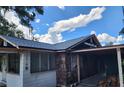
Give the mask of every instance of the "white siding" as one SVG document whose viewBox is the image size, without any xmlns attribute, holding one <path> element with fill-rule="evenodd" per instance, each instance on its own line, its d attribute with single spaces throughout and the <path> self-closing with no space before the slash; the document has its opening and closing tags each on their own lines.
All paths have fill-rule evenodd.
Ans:
<svg viewBox="0 0 124 93">
<path fill-rule="evenodd" d="M 15 74 L 11 74 L 7 73 L 6 78 L 7 83 L 7 87 L 20 87 L 20 76 Z M 2 73 L 0 71 L 0 83 L 2 80 Z"/>
<path fill-rule="evenodd" d="M 20 76 L 15 74 L 9 74 L 8 72 L 7 76 L 6 80 L 7 78 L 7 87 L 21 87 L 20 82 Z"/>
</svg>

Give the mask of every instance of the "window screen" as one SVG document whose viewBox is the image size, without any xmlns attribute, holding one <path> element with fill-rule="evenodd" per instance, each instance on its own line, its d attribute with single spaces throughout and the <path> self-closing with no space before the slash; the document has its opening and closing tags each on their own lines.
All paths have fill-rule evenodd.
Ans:
<svg viewBox="0 0 124 93">
<path fill-rule="evenodd" d="M 45 71 L 49 70 L 49 66 L 48 63 L 49 65 L 48 61 L 49 63 L 48 57 L 48 53 L 41 53 L 40 57 L 41 57 L 40 63 L 41 61 L 41 68 L 40 66 L 41 70 L 41 71 Z"/>
<path fill-rule="evenodd" d="M 31 73 L 38 72 L 39 72 L 39 53 L 37 53 L 33 52 L 32 54 L 31 52 L 31 66 L 30 64 L 31 68 L 30 66 L 31 72 Z"/>
<path fill-rule="evenodd" d="M 19 54 L 9 54 L 8 57 L 8 72 L 15 73 L 19 73 L 20 65 L 20 59 Z"/>
<path fill-rule="evenodd" d="M 55 54 L 49 54 L 49 62 L 50 70 L 54 70 L 55 68 L 55 64 L 56 66 L 55 61 Z"/>
<path fill-rule="evenodd" d="M 55 56 L 53 54 L 44 52 L 41 53 L 31 52 L 31 66 L 30 64 L 31 68 L 30 66 L 31 70 L 31 73 L 40 72 L 47 71 L 55 69 Z"/>
</svg>

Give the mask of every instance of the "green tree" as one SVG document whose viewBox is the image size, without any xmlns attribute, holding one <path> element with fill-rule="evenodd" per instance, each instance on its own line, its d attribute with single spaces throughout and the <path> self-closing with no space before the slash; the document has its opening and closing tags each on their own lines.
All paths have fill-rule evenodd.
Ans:
<svg viewBox="0 0 124 93">
<path fill-rule="evenodd" d="M 124 35 L 124 26 L 119 33 L 120 35 Z"/>
<path fill-rule="evenodd" d="M 5 35 L 16 37 L 23 38 L 23 32 L 19 30 L 16 29 L 17 26 L 15 24 L 11 23 L 11 24 L 4 18 L 0 15 L 0 34 Z"/>
<path fill-rule="evenodd" d="M 120 35 L 124 35 L 124 26 L 119 33 Z M 122 11 L 124 17 L 124 6 L 122 6 Z M 123 20 L 123 25 L 124 23 L 124 18 Z"/>
<path fill-rule="evenodd" d="M 7 11 L 14 11 L 19 19 L 20 19 L 20 23 L 25 26 L 29 27 L 31 30 L 32 32 L 33 28 L 31 24 L 31 21 L 34 21 L 36 17 L 37 14 L 43 15 L 43 7 L 41 6 L 0 6 L 0 11 L 2 10 L 4 11 L 4 15 Z M 17 31 L 16 28 L 17 27 L 16 24 L 12 23 L 11 25 L 4 17 L 5 16 L 2 16 L 1 12 L 0 14 L 0 34 L 8 35 L 12 36 L 16 36 L 21 37 L 23 36 L 23 32 L 22 34 L 21 31 Z"/>
</svg>

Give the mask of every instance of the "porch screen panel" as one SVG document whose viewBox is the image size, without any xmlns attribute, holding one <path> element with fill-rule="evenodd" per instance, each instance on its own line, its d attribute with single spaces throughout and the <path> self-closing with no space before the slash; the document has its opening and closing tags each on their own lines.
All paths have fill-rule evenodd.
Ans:
<svg viewBox="0 0 124 93">
<path fill-rule="evenodd" d="M 48 58 L 49 57 L 48 53 L 41 53 L 40 55 L 41 59 L 40 63 L 41 65 L 40 69 L 42 70 L 40 71 L 45 71 L 49 70 L 48 63 L 49 65 L 48 61 L 49 63 Z"/>
<path fill-rule="evenodd" d="M 31 69 L 31 73 L 40 72 L 52 70 L 56 69 L 55 68 L 55 55 L 51 54 L 53 53 L 40 52 L 42 53 L 32 52 L 31 55 L 31 60 L 30 58 L 31 62 L 30 69 L 31 67 L 30 71 Z"/>
<path fill-rule="evenodd" d="M 49 67 L 50 65 L 49 69 L 51 70 L 55 70 L 55 64 L 56 66 L 55 61 L 55 54 L 51 54 L 53 53 L 49 54 Z"/>
<path fill-rule="evenodd" d="M 8 72 L 13 73 L 19 73 L 20 63 L 20 59 L 19 54 L 9 54 L 8 57 Z"/>
<path fill-rule="evenodd" d="M 77 74 L 77 55 L 73 54 L 71 56 L 71 81 L 70 82 L 72 83 L 77 82 L 78 79 Z"/>
<path fill-rule="evenodd" d="M 77 67 L 77 62 L 76 64 L 77 60 L 77 56 L 74 54 L 72 54 L 71 57 L 71 71 L 75 70 Z"/>
<path fill-rule="evenodd" d="M 31 73 L 39 72 L 40 71 L 39 68 L 39 53 L 32 52 L 31 55 L 31 66 L 30 64 Z"/>
</svg>

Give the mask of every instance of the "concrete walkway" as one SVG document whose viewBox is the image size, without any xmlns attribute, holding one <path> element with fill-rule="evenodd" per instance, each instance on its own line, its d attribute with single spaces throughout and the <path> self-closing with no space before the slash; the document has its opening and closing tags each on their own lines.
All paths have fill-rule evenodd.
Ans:
<svg viewBox="0 0 124 93">
<path fill-rule="evenodd" d="M 92 76 L 85 79 L 81 80 L 81 83 L 76 87 L 96 87 L 98 83 L 98 81 L 105 79 L 105 76 L 102 74 L 99 74 Z"/>
</svg>

